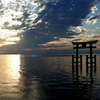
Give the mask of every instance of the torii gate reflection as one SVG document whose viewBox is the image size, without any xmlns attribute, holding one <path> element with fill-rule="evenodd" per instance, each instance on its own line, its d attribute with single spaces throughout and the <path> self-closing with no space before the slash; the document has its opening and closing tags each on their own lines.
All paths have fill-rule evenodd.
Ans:
<svg viewBox="0 0 100 100">
<path fill-rule="evenodd" d="M 83 49 L 88 48 L 90 49 L 90 55 L 86 55 L 86 69 L 88 73 L 88 68 L 90 63 L 90 69 L 91 71 L 90 72 L 92 73 L 93 66 L 96 72 L 96 55 L 91 54 L 93 53 L 92 49 L 97 47 L 92 45 L 95 44 L 99 41 L 97 40 L 92 40 L 94 41 L 80 42 L 72 42 L 73 46 L 74 45 L 76 46 L 72 48 L 75 49 L 76 49 L 76 56 L 74 55 L 72 55 L 72 67 L 73 71 L 75 66 L 76 66 L 76 70 L 78 71 L 78 67 L 80 62 L 81 71 L 82 69 L 82 55 L 79 56 L 79 49 Z M 77 65 L 75 65 L 75 64 L 76 64 Z"/>
</svg>

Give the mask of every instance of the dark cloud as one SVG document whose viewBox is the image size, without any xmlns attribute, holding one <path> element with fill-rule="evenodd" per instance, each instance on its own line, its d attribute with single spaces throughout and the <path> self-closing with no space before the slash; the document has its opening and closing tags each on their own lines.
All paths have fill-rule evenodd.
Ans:
<svg viewBox="0 0 100 100">
<path fill-rule="evenodd" d="M 75 35 L 77 35 L 76 32 L 74 32 L 68 29 L 71 27 L 83 26 L 82 25 L 82 19 L 85 19 L 87 15 L 92 11 L 90 10 L 92 6 L 94 6 L 97 2 L 97 0 L 59 0 L 55 5 L 55 2 L 48 2 L 46 6 L 45 10 L 40 13 L 39 12 L 39 17 L 36 19 L 34 23 L 37 23 L 41 18 L 42 22 L 35 26 L 36 27 L 32 30 L 27 31 L 27 33 L 25 35 L 33 34 L 38 37 L 43 38 L 45 37 L 49 39 L 48 40 L 53 38 L 54 37 L 69 37 Z M 67 31 L 68 33 L 68 34 L 66 33 Z"/>
<path fill-rule="evenodd" d="M 34 29 L 32 29 L 28 31 L 23 35 L 31 37 L 32 35 L 33 37 L 33 39 L 38 41 L 38 44 L 46 42 L 54 39 L 54 37 L 59 37 L 57 38 L 66 37 L 70 37 L 74 35 L 78 35 L 77 33 L 70 30 L 68 29 L 71 27 L 83 26 L 82 25 L 82 19 L 85 19 L 87 15 L 92 11 L 90 10 L 92 6 L 94 6 L 97 2 L 97 0 L 59 0 L 55 5 L 55 2 L 48 2 L 46 6 L 45 10 L 38 14 L 40 16 L 33 22 L 36 23 L 41 19 L 43 21 L 35 26 L 33 24 Z M 36 37 L 38 38 L 35 38 Z M 41 40 L 38 40 L 39 39 Z"/>
<path fill-rule="evenodd" d="M 41 12 L 33 12 L 36 13 L 38 16 L 34 21 L 30 20 L 29 17 L 30 16 L 32 12 L 28 11 L 29 10 L 24 11 L 23 16 L 20 17 L 15 20 L 20 21 L 23 23 L 19 26 L 13 26 L 11 27 L 17 30 L 18 29 L 26 30 L 25 31 L 23 34 L 23 36 L 19 42 L 19 43 L 16 44 L 16 47 L 25 48 L 38 48 L 40 43 L 41 44 L 48 42 L 48 41 L 57 40 L 60 38 L 70 38 L 74 36 L 74 35 L 78 35 L 85 31 L 83 29 L 82 32 L 78 33 L 74 32 L 75 31 L 70 30 L 70 27 L 73 27 L 82 26 L 82 19 L 85 19 L 87 16 L 91 11 L 91 7 L 92 7 L 100 1 L 98 0 L 51 0 L 53 1 L 49 0 L 46 5 L 44 10 Z M 42 2 L 40 7 L 36 9 L 38 10 L 44 6 L 45 4 Z M 89 20 L 92 20 L 96 18 L 98 18 L 98 16 L 94 16 L 96 17 L 93 17 Z M 6 27 L 8 24 L 9 23 L 5 23 Z M 10 45 L 9 47 L 11 48 Z M 31 7 L 30 5 L 29 7 Z M 24 10 L 24 7 L 23 8 Z M 99 17 L 100 19 L 100 16 Z M 55 38 L 56 37 L 58 38 Z M 13 46 L 14 48 L 14 45 Z"/>
<path fill-rule="evenodd" d="M 100 38 L 100 35 L 96 35 L 94 36 L 92 37 L 94 38 Z"/>
<path fill-rule="evenodd" d="M 97 23 L 100 19 L 100 15 L 96 15 L 96 16 L 91 17 L 90 16 L 89 21 L 97 20 Z"/>
</svg>

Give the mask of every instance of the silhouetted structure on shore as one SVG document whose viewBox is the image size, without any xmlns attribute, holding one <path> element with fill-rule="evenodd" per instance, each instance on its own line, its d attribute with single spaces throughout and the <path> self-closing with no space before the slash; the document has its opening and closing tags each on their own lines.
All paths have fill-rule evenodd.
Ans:
<svg viewBox="0 0 100 100">
<path fill-rule="evenodd" d="M 75 65 L 76 67 L 76 71 L 78 71 L 79 65 L 81 70 L 82 70 L 82 55 L 79 55 L 79 49 L 90 49 L 90 55 L 86 55 L 86 70 L 88 74 L 88 69 L 90 64 L 90 73 L 92 73 L 92 70 L 94 66 L 94 71 L 96 71 L 96 55 L 93 55 L 93 53 L 92 49 L 97 47 L 92 45 L 95 44 L 99 41 L 97 40 L 92 40 L 94 41 L 80 42 L 72 42 L 73 46 L 74 45 L 76 46 L 72 48 L 75 49 L 76 49 L 76 55 L 72 55 L 72 69 L 74 70 Z"/>
</svg>

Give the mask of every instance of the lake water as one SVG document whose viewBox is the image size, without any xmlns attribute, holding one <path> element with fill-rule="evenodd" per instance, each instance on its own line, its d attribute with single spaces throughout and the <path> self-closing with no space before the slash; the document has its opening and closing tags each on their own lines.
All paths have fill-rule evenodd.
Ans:
<svg viewBox="0 0 100 100">
<path fill-rule="evenodd" d="M 98 54 L 97 59 L 97 65 L 96 72 L 92 71 L 94 72 L 91 74 L 90 73 L 86 73 L 86 69 L 85 56 L 83 56 L 83 64 L 82 71 L 78 71 L 78 75 L 76 71 L 72 72 L 72 56 L 46 56 L 26 55 L 0 55 L 0 100 L 76 100 L 80 99 L 81 100 L 100 100 L 100 57 Z"/>
</svg>

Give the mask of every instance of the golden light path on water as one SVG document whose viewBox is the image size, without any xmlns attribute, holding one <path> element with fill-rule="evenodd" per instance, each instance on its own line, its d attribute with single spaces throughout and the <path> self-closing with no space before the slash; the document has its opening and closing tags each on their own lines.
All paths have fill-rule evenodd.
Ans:
<svg viewBox="0 0 100 100">
<path fill-rule="evenodd" d="M 20 55 L 1 55 L 0 60 L 1 61 L 0 66 L 1 67 L 0 74 L 0 94 L 3 98 L 5 96 L 8 97 L 16 97 L 17 95 L 18 89 L 17 88 L 20 76 L 19 72 L 20 68 Z"/>
<path fill-rule="evenodd" d="M 25 66 L 23 65 L 27 62 L 25 62 L 23 57 L 21 55 L 17 54 L 13 55 L 0 55 L 0 100 L 25 100 L 23 99 L 27 97 L 25 96 L 28 96 L 33 99 L 36 100 L 38 100 L 39 96 L 39 85 L 38 81 L 34 80 L 36 79 L 35 75 L 31 80 L 30 82 L 30 79 L 26 76 L 24 76 L 22 69 L 23 67 L 23 70 Z M 27 73 L 27 69 L 26 72 L 24 73 Z M 30 95 L 33 94 L 35 95 Z M 29 100 L 31 99 L 26 99 Z M 29 72 L 28 74 L 30 74 Z"/>
<path fill-rule="evenodd" d="M 20 76 L 19 72 L 20 68 L 20 55 L 12 55 L 12 57 L 9 57 L 11 58 L 7 60 L 10 62 L 10 67 L 9 65 L 10 73 L 9 71 L 10 78 L 11 76 L 13 80 L 14 78 L 17 82 L 18 80 L 18 79 Z"/>
</svg>

